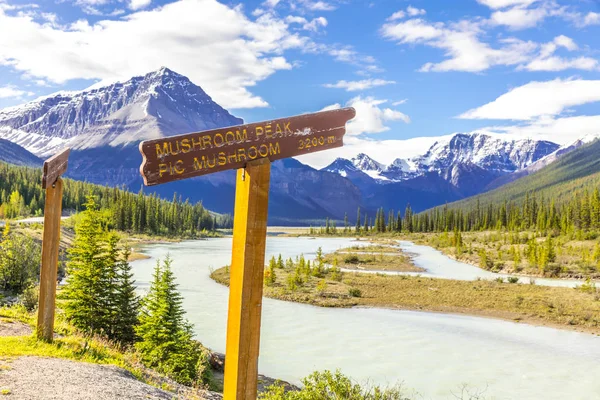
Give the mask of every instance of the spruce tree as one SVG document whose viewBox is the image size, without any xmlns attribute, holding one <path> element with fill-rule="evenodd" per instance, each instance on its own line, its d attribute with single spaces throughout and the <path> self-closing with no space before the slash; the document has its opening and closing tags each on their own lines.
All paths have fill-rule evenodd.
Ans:
<svg viewBox="0 0 600 400">
<path fill-rule="evenodd" d="M 161 372 L 184 384 L 193 384 L 198 378 L 199 365 L 207 363 L 197 345 L 192 339 L 192 326 L 185 318 L 185 312 L 182 305 L 183 297 L 178 291 L 174 275 L 171 269 L 171 260 L 168 255 L 161 267 L 158 259 L 153 275 L 153 279 L 149 292 L 142 302 L 142 310 L 140 314 L 140 323 L 135 330 L 140 339 L 136 344 L 136 348 L 140 351 L 144 364 Z"/>
<path fill-rule="evenodd" d="M 105 275 L 106 255 L 105 247 L 106 239 L 106 232 L 102 229 L 101 217 L 94 199 L 90 196 L 85 206 L 86 210 L 81 213 L 81 219 L 75 228 L 75 237 L 73 245 L 68 252 L 67 272 L 68 274 L 67 283 L 63 291 L 63 296 L 67 301 L 64 308 L 67 317 L 75 327 L 92 334 L 101 333 L 107 328 L 106 292 L 103 286 L 107 280 Z"/>
<path fill-rule="evenodd" d="M 133 274 L 131 266 L 128 261 L 130 254 L 129 246 L 125 246 L 120 259 L 117 264 L 117 283 L 114 303 L 117 312 L 113 321 L 113 335 L 116 340 L 124 344 L 133 344 L 136 338 L 135 328 L 139 322 L 138 318 L 140 306 L 140 299 L 136 292 L 135 282 L 133 279 Z"/>
</svg>

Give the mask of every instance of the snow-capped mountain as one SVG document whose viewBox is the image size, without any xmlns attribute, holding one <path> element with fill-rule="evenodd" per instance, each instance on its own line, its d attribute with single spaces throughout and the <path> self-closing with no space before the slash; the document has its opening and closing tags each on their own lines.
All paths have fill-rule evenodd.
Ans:
<svg viewBox="0 0 600 400">
<path fill-rule="evenodd" d="M 54 153 L 57 149 L 67 146 L 77 149 L 94 148 L 104 146 L 117 146 L 177 134 L 239 124 L 243 121 L 233 116 L 215 102 L 199 87 L 183 76 L 164 67 L 145 75 L 101 87 L 94 87 L 78 92 L 60 92 L 43 97 L 23 105 L 0 110 L 0 138 L 5 138 L 39 156 L 46 156 Z"/>
<path fill-rule="evenodd" d="M 559 146 L 552 142 L 527 139 L 521 140 L 507 140 L 482 134 L 455 134 L 450 139 L 436 142 L 425 154 L 408 159 L 397 159 L 387 166 L 376 161 L 363 153 L 349 161 L 339 159 L 324 169 L 351 178 L 359 176 L 358 172 L 363 172 L 381 184 L 390 184 L 409 180 L 427 175 L 434 174 L 449 182 L 465 195 L 477 194 L 482 187 L 499 177 L 525 168 L 557 150 Z"/>
<path fill-rule="evenodd" d="M 373 172 L 378 173 L 382 172 L 385 167 L 384 165 L 374 160 L 365 154 L 360 152 L 357 156 L 351 159 L 352 164 L 358 169 L 364 172 Z"/>
<path fill-rule="evenodd" d="M 456 134 L 448 142 L 437 142 L 422 156 L 413 159 L 418 169 L 438 172 L 446 179 L 452 179 L 452 169 L 457 165 L 462 165 L 472 164 L 484 169 L 502 172 L 513 172 L 526 167 L 534 162 L 558 149 L 559 145 L 546 141 L 538 141 L 530 139 L 516 140 L 507 140 L 482 134 Z"/>
</svg>

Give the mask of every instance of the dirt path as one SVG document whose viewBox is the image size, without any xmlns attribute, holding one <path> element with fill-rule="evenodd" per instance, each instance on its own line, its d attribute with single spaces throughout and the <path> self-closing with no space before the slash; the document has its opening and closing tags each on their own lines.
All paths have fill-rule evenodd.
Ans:
<svg viewBox="0 0 600 400">
<path fill-rule="evenodd" d="M 139 381 L 128 371 L 114 366 L 93 364 L 61 359 L 33 357 L 21 357 L 3 362 L 0 374 L 0 391 L 4 394 L 10 394 L 10 399 L 35 400 L 96 400 L 129 399 L 133 400 L 152 399 L 185 399 L 190 397 L 154 387 Z M 207 391 L 204 399 L 221 399 L 221 395 Z"/>
<path fill-rule="evenodd" d="M 0 336 L 6 337 L 7 336 L 30 336 L 33 332 L 32 328 L 28 325 L 18 321 L 10 320 L 2 320 L 0 317 Z"/>
</svg>

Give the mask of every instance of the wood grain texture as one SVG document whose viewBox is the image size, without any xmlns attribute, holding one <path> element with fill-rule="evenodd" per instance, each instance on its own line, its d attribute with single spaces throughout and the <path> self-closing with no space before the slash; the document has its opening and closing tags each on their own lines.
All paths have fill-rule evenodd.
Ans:
<svg viewBox="0 0 600 400">
<path fill-rule="evenodd" d="M 248 162 L 266 157 L 271 161 L 341 147 L 346 129 L 346 122 L 354 117 L 356 113 L 352 107 L 242 125 L 140 142 L 139 149 L 143 157 L 140 171 L 146 185 L 154 185 L 193 177 L 231 169 L 243 168 Z"/>
<path fill-rule="evenodd" d="M 238 170 L 237 175 L 234 220 L 234 230 L 231 269 L 225 369 L 224 400 L 255 400 L 257 395 L 258 361 L 259 351 L 265 251 L 269 186 L 270 176 L 270 163 L 267 158 L 249 163 L 245 169 Z"/>
<path fill-rule="evenodd" d="M 49 341 L 53 341 L 53 335 L 58 264 L 60 233 L 60 228 L 62 208 L 63 182 L 60 176 L 55 182 L 54 186 L 49 186 L 46 190 L 46 196 L 44 216 L 44 224 L 42 250 L 42 261 L 40 275 L 40 287 L 37 328 L 37 337 Z"/>
<path fill-rule="evenodd" d="M 45 161 L 43 166 L 42 187 L 44 190 L 51 186 L 56 182 L 58 178 L 66 172 L 68 165 L 68 159 L 70 152 L 70 148 L 66 148 L 52 157 Z"/>
</svg>

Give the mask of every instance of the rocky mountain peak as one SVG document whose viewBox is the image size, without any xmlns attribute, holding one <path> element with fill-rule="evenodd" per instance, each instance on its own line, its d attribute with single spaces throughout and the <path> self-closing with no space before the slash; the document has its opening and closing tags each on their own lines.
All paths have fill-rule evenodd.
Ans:
<svg viewBox="0 0 600 400">
<path fill-rule="evenodd" d="M 0 136 L 22 146 L 38 156 L 46 156 L 65 146 L 81 149 L 132 144 L 148 139 L 239 124 L 243 122 L 215 103 L 203 89 L 193 83 L 186 77 L 167 68 L 163 67 L 142 76 L 137 76 L 123 82 L 117 82 L 105 85 L 99 84 L 78 92 L 61 92 L 40 98 L 26 104 L 0 111 Z"/>
<path fill-rule="evenodd" d="M 363 153 L 359 153 L 356 157 L 352 158 L 352 164 L 358 169 L 365 172 L 368 171 L 382 172 L 385 168 L 384 165 L 376 161 L 367 155 Z"/>
</svg>

